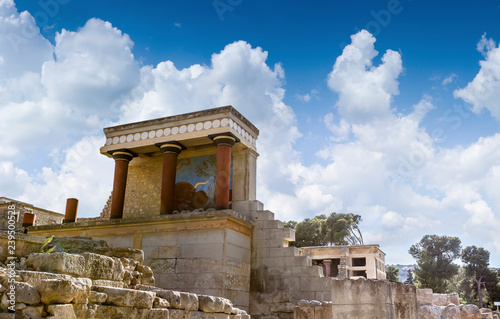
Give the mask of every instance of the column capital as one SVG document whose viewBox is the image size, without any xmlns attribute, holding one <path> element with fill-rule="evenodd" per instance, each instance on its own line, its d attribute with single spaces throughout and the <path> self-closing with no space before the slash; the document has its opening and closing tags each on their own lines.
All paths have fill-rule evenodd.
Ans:
<svg viewBox="0 0 500 319">
<path fill-rule="evenodd" d="M 137 154 L 127 149 L 122 149 L 114 151 L 108 153 L 112 156 L 115 161 L 118 160 L 123 160 L 129 162 L 133 159 L 131 158 L 137 157 Z"/>
<path fill-rule="evenodd" d="M 224 145 L 232 147 L 235 143 L 240 141 L 235 135 L 229 132 L 225 133 L 224 133 L 213 135 L 209 135 L 209 136 L 217 146 L 220 145 Z"/>
<path fill-rule="evenodd" d="M 155 146 L 159 148 L 163 154 L 172 153 L 178 155 L 181 151 L 186 149 L 187 148 L 180 143 L 176 141 L 167 141 L 169 142 L 164 142 L 155 144 Z"/>
</svg>

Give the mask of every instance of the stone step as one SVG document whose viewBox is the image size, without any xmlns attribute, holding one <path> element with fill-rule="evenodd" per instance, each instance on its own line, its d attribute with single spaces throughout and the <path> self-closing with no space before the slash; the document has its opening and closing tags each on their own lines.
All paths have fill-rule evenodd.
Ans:
<svg viewBox="0 0 500 319">
<path fill-rule="evenodd" d="M 268 210 L 258 210 L 256 213 L 255 220 L 274 220 L 274 213 Z"/>
</svg>

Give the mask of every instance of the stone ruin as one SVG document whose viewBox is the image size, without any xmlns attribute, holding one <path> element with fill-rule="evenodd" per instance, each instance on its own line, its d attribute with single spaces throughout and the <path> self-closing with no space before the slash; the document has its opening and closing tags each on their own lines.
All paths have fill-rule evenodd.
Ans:
<svg viewBox="0 0 500 319">
<path fill-rule="evenodd" d="M 105 129 L 106 141 L 100 152 L 116 161 L 112 195 L 100 218 L 77 220 L 77 203 L 68 204 L 63 224 L 31 226 L 27 228 L 31 236 L 16 235 L 16 257 L 19 262 L 14 264 L 15 288 L 19 297 L 16 307 L 19 314 L 26 317 L 85 318 L 211 318 L 219 319 L 240 318 L 269 319 L 423 319 L 432 318 L 439 319 L 498 318 L 499 314 L 470 305 L 459 305 L 456 296 L 443 296 L 417 290 L 415 286 L 390 282 L 376 275 L 376 279 L 342 279 L 325 276 L 324 268 L 313 261 L 314 253 L 288 245 L 296 239 L 294 231 L 286 227 L 256 199 L 256 170 L 258 129 L 231 106 L 117 126 Z M 11 270 L 6 269 L 2 278 L 2 310 L 7 309 L 9 300 L 7 280 Z M 53 253 L 39 253 L 40 247 L 49 236 L 56 236 Z M 372 264 L 376 274 L 383 270 L 383 259 L 380 254 Z M 347 273 L 349 258 L 345 256 L 345 261 L 337 271 Z M 0 261 L 7 265 L 7 255 L 4 247 L 0 252 Z M 10 313 L 0 317 L 14 318 Z"/>
<path fill-rule="evenodd" d="M 4 250 L 1 254 L 0 275 L 0 319 L 25 318 L 35 319 L 39 318 L 62 319 L 80 318 L 97 319 L 119 319 L 128 318 L 137 319 L 176 318 L 197 319 L 210 318 L 233 319 L 245 319 L 250 317 L 246 312 L 237 308 L 226 298 L 168 290 L 155 287 L 155 280 L 150 267 L 143 265 L 144 254 L 141 250 L 109 248 L 105 242 L 88 238 L 55 238 L 47 248 L 55 247 L 56 252 L 40 253 L 40 248 L 47 238 L 32 235 L 16 234 L 17 249 L 15 257 L 8 257 Z M 1 237 L 2 247 L 7 247 L 7 239 L 4 232 Z M 8 311 L 15 309 L 13 313 Z"/>
</svg>

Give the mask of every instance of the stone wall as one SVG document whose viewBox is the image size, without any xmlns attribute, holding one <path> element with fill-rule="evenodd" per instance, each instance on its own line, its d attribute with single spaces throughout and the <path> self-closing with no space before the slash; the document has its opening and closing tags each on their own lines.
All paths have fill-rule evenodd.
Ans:
<svg viewBox="0 0 500 319">
<path fill-rule="evenodd" d="M 94 247 L 99 251 L 108 253 L 111 257 L 91 252 L 73 253 L 60 252 L 52 253 L 33 253 L 21 258 L 12 257 L 1 260 L 7 264 L 0 264 L 0 318 L 33 318 L 69 319 L 76 318 L 101 319 L 144 318 L 148 319 L 163 318 L 172 318 L 201 319 L 206 318 L 235 319 L 246 319 L 250 318 L 245 311 L 234 307 L 230 301 L 225 298 L 168 290 L 155 287 L 153 274 L 150 268 L 142 264 L 143 252 L 136 250 L 112 249 L 97 241 L 93 243 L 90 239 L 81 239 L 75 238 L 71 240 L 65 239 L 53 243 L 57 250 L 80 251 L 84 248 Z M 19 253 L 28 253 L 34 249 L 26 245 L 18 247 Z M 38 236 L 32 239 L 28 235 L 19 241 L 38 242 Z"/>
<path fill-rule="evenodd" d="M 324 277 L 322 267 L 315 265 L 313 267 L 311 257 L 300 254 L 300 249 L 293 247 L 288 247 L 288 242 L 295 240 L 295 232 L 289 228 L 285 228 L 283 222 L 274 219 L 274 215 L 271 211 L 259 210 L 254 213 L 255 227 L 253 231 L 250 294 L 250 312 L 254 318 L 293 318 L 294 309 L 300 300 L 308 300 L 331 301 L 331 286 L 334 279 L 329 277 Z"/>
<path fill-rule="evenodd" d="M 500 312 L 493 311 L 490 309 L 484 308 L 480 309 L 475 305 L 468 305 L 460 304 L 459 297 L 457 293 L 447 294 L 439 294 L 433 293 L 432 289 L 417 289 L 418 311 L 418 319 L 431 319 L 435 318 L 444 319 L 500 319 Z"/>
<path fill-rule="evenodd" d="M 144 264 L 151 267 L 155 274 L 156 285 L 162 288 L 223 297 L 229 299 L 238 307 L 247 310 L 249 306 L 251 241 L 252 225 L 247 217 L 230 210 L 166 215 L 150 217 L 92 221 L 81 221 L 49 227 L 34 227 L 29 230 L 32 234 L 64 236 L 87 236 L 105 241 L 111 248 L 124 248 L 131 247 L 144 250 Z"/>
</svg>

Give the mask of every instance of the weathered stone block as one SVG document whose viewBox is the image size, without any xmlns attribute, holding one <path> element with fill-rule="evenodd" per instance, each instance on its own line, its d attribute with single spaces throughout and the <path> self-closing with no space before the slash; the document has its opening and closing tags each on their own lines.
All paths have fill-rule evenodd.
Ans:
<svg viewBox="0 0 500 319">
<path fill-rule="evenodd" d="M 114 276 L 113 272 L 109 270 L 114 268 L 114 259 L 110 257 L 102 255 L 87 252 L 82 254 L 85 259 L 85 269 L 84 276 L 93 279 L 113 280 Z M 121 260 L 120 263 L 121 266 Z"/>
<path fill-rule="evenodd" d="M 433 293 L 432 289 L 417 289 L 417 301 L 419 306 L 422 305 L 432 305 L 433 303 Z"/>
<path fill-rule="evenodd" d="M 461 319 L 481 319 L 481 313 L 478 307 L 474 305 L 466 304 L 468 305 L 459 305 L 459 307 Z"/>
<path fill-rule="evenodd" d="M 167 319 L 171 318 L 169 309 L 156 308 L 154 309 L 143 310 L 142 315 L 144 319 Z"/>
<path fill-rule="evenodd" d="M 165 299 L 159 297 L 155 297 L 155 299 L 153 303 L 153 307 L 156 308 L 170 308 L 170 303 Z"/>
<path fill-rule="evenodd" d="M 55 317 L 53 318 L 55 319 L 76 319 L 76 317 L 74 311 L 73 306 L 69 304 L 65 304 L 65 305 L 60 304 L 58 305 L 49 305 L 47 308 L 47 312 Z"/>
<path fill-rule="evenodd" d="M 84 281 L 71 280 L 61 279 L 48 279 L 40 281 L 36 288 L 40 294 L 40 298 L 43 303 L 48 304 L 60 304 L 69 303 L 74 300 L 79 299 L 83 301 L 90 291 L 88 284 Z"/>
<path fill-rule="evenodd" d="M 458 306 L 451 304 L 449 305 L 443 309 L 442 314 L 442 318 L 449 319 L 459 319 L 461 318 L 460 314 L 460 310 Z"/>
<path fill-rule="evenodd" d="M 122 288 L 124 287 L 124 283 L 121 281 L 105 280 L 99 279 L 95 279 L 97 280 L 92 280 L 92 285 L 97 286 L 102 286 L 118 288 Z"/>
<path fill-rule="evenodd" d="M 177 309 L 182 309 L 181 298 L 181 293 L 177 291 L 166 290 L 158 289 L 159 290 L 154 290 L 157 296 L 166 300 L 169 302 L 171 307 Z"/>
<path fill-rule="evenodd" d="M 177 309 L 170 309 L 169 311 L 170 319 L 185 319 L 187 312 L 188 311 Z"/>
<path fill-rule="evenodd" d="M 224 312 L 224 298 L 217 297 L 205 295 L 200 295 L 199 297 L 198 295 L 199 303 L 199 309 L 204 312 L 214 313 L 220 312 Z"/>
<path fill-rule="evenodd" d="M 105 293 L 107 294 L 107 298 L 106 302 L 112 305 L 122 307 L 150 308 L 152 308 L 154 299 L 155 297 L 155 293 L 151 292 L 120 288 L 105 287 L 99 286 L 93 286 L 92 290 L 99 292 Z"/>
<path fill-rule="evenodd" d="M 23 303 L 31 305 L 40 303 L 40 296 L 38 292 L 32 285 L 22 282 L 15 282 L 13 283 L 15 290 L 16 303 Z"/>
<path fill-rule="evenodd" d="M 107 301 L 107 294 L 105 293 L 94 291 L 90 291 L 89 297 L 89 301 L 90 303 L 101 304 Z"/>
<path fill-rule="evenodd" d="M 139 309 L 128 307 L 122 307 L 103 305 L 97 305 L 95 313 L 95 319 L 125 319 L 123 318 L 130 319 L 142 319 L 142 316 L 140 316 Z"/>
<path fill-rule="evenodd" d="M 22 318 L 37 319 L 41 319 L 42 317 L 42 313 L 43 307 L 40 307 L 28 306 L 22 309 L 16 309 L 15 314 L 15 318 Z"/>
<path fill-rule="evenodd" d="M 70 280 L 73 278 L 69 275 L 59 274 L 55 274 L 47 272 L 21 270 L 17 272 L 20 276 L 22 281 L 35 287 L 37 283 L 43 280 L 48 279 L 63 279 Z"/>
<path fill-rule="evenodd" d="M 295 319 L 314 319 L 315 314 L 314 311 L 314 307 L 306 306 L 297 306 L 299 307 L 295 307 L 294 312 Z"/>
<path fill-rule="evenodd" d="M 190 311 L 197 311 L 199 308 L 199 302 L 198 297 L 197 295 L 192 293 L 180 292 L 180 299 L 181 309 L 184 309 Z"/>
<path fill-rule="evenodd" d="M 419 307 L 418 312 L 418 318 L 421 319 L 441 319 L 442 313 L 442 308 L 438 306 L 432 305 L 423 305 Z"/>
<path fill-rule="evenodd" d="M 46 271 L 79 276 L 83 276 L 85 269 L 85 260 L 83 256 L 79 255 L 70 254 L 62 252 L 56 253 L 49 253 L 51 254 L 44 253 L 30 254 L 27 261 L 27 265 L 39 271 Z"/>
</svg>

